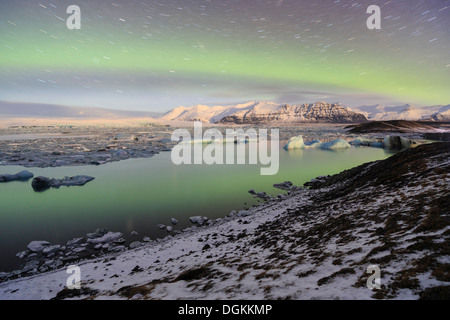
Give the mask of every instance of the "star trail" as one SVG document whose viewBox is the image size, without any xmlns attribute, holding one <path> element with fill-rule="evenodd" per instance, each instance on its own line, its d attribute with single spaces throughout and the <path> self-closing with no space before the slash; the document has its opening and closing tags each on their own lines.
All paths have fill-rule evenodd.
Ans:
<svg viewBox="0 0 450 320">
<path fill-rule="evenodd" d="M 1 0 L 0 8 L 0 100 L 158 111 L 164 111 L 179 105 L 210 104 L 229 104 L 253 100 L 271 100 L 282 103 L 302 103 L 318 101 L 341 102 L 348 105 L 410 103 L 421 105 L 450 104 L 450 1 L 427 0 L 355 1 L 333 0 L 306 1 L 292 0 L 173 0 L 149 1 L 57 0 L 47 1 Z M 81 8 L 81 30 L 69 30 L 65 24 L 69 16 L 65 11 L 72 4 Z M 371 4 L 381 7 L 381 30 L 369 30 L 365 24 L 370 15 L 366 11 Z"/>
</svg>

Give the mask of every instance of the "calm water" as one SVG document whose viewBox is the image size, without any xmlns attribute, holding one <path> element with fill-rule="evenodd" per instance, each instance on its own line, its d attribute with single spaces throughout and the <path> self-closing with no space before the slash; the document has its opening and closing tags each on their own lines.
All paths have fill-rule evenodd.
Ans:
<svg viewBox="0 0 450 320">
<path fill-rule="evenodd" d="M 247 191 L 253 189 L 277 195 L 281 190 L 273 189 L 272 184 L 288 180 L 299 186 L 311 179 L 321 175 L 333 174 L 366 162 L 387 158 L 390 154 L 381 149 L 364 147 L 357 148 L 353 147 L 345 151 L 336 152 L 323 150 L 299 150 L 287 152 L 280 149 L 280 170 L 276 176 L 260 176 L 260 165 L 192 165 L 176 166 L 172 164 L 170 152 L 161 154 L 149 159 L 134 159 L 98 166 L 50 168 L 43 169 L 33 168 L 27 169 L 35 174 L 55 178 L 77 175 L 90 175 L 97 178 L 83 187 L 52 189 L 38 194 L 31 189 L 31 180 L 27 182 L 13 182 L 0 184 L 0 271 L 10 271 L 17 267 L 20 261 L 14 255 L 25 248 L 31 240 L 45 240 L 55 244 L 64 244 L 71 238 L 83 236 L 99 227 L 107 227 L 113 231 L 121 231 L 128 241 L 137 239 L 130 236 L 130 232 L 134 230 L 139 233 L 137 240 L 141 240 L 144 235 L 153 238 L 164 236 L 166 232 L 157 229 L 156 225 L 160 223 L 168 225 L 172 216 L 180 221 L 175 230 L 190 226 L 189 217 L 195 215 L 203 215 L 212 218 L 223 217 L 233 209 L 239 210 L 257 203 Z M 20 167 L 0 166 L 0 173 L 16 173 L 26 168 Z"/>
</svg>

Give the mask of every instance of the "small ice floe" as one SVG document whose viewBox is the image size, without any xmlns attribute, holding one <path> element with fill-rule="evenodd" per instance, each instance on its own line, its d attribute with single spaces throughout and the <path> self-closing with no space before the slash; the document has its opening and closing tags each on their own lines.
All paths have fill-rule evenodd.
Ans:
<svg viewBox="0 0 450 320">
<path fill-rule="evenodd" d="M 78 176 L 70 177 L 66 177 L 62 179 L 54 179 L 40 176 L 33 179 L 32 184 L 33 191 L 40 192 L 47 190 L 51 188 L 59 188 L 62 186 L 70 187 L 71 186 L 83 186 L 87 183 L 95 179 L 94 177 L 80 175 Z"/>
<path fill-rule="evenodd" d="M 352 141 L 348 142 L 352 145 L 355 146 L 366 146 L 379 148 L 383 148 L 384 146 L 383 142 L 372 139 L 362 137 L 358 137 Z"/>
<path fill-rule="evenodd" d="M 35 176 L 34 175 L 34 174 L 28 171 L 25 170 L 15 174 L 0 174 L 0 183 L 4 182 L 19 181 L 27 181 Z"/>
</svg>

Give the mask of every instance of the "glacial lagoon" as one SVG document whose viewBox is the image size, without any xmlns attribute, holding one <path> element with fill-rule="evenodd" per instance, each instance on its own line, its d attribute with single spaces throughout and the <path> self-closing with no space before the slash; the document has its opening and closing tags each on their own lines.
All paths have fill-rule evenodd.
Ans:
<svg viewBox="0 0 450 320">
<path fill-rule="evenodd" d="M 233 210 L 242 210 L 259 203 L 248 191 L 252 189 L 275 195 L 283 192 L 273 187 L 274 183 L 289 181 L 300 186 L 318 176 L 337 173 L 364 163 L 387 158 L 392 154 L 381 148 L 353 147 L 339 152 L 319 149 L 295 150 L 286 151 L 280 147 L 280 165 L 278 173 L 273 176 L 260 176 L 260 165 L 186 165 L 176 166 L 171 162 L 171 152 L 164 152 L 149 159 L 133 159 L 96 166 L 63 167 L 53 168 L 27 168 L 16 166 L 0 166 L 0 174 L 15 173 L 27 169 L 36 175 L 54 178 L 62 178 L 66 176 L 85 175 L 96 177 L 93 181 L 81 187 L 64 187 L 43 192 L 34 192 L 31 186 L 31 181 L 0 183 L 0 271 L 10 271 L 18 267 L 20 261 L 14 254 L 25 249 L 28 243 L 33 240 L 45 240 L 55 244 L 64 244 L 72 238 L 84 236 L 100 227 L 106 227 L 113 231 L 121 231 L 128 242 L 140 240 L 146 235 L 154 239 L 167 235 L 167 231 L 156 228 L 158 224 L 171 225 L 171 217 L 179 221 L 173 230 L 181 230 L 192 225 L 188 217 L 200 215 L 213 219 L 226 216 Z M 132 236 L 131 231 L 136 231 L 139 236 Z"/>
</svg>

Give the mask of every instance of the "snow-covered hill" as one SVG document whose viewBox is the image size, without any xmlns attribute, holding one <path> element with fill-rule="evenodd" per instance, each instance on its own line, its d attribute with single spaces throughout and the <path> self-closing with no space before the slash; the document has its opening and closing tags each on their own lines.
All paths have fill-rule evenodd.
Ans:
<svg viewBox="0 0 450 320">
<path fill-rule="evenodd" d="M 356 107 L 352 109 L 353 111 L 364 114 L 369 120 L 379 121 L 396 120 L 407 120 L 416 121 L 420 120 L 443 121 L 450 121 L 450 105 L 444 106 L 440 105 L 432 106 L 420 107 L 409 104 L 401 106 L 387 106 L 376 104 L 378 105 Z"/>
</svg>

